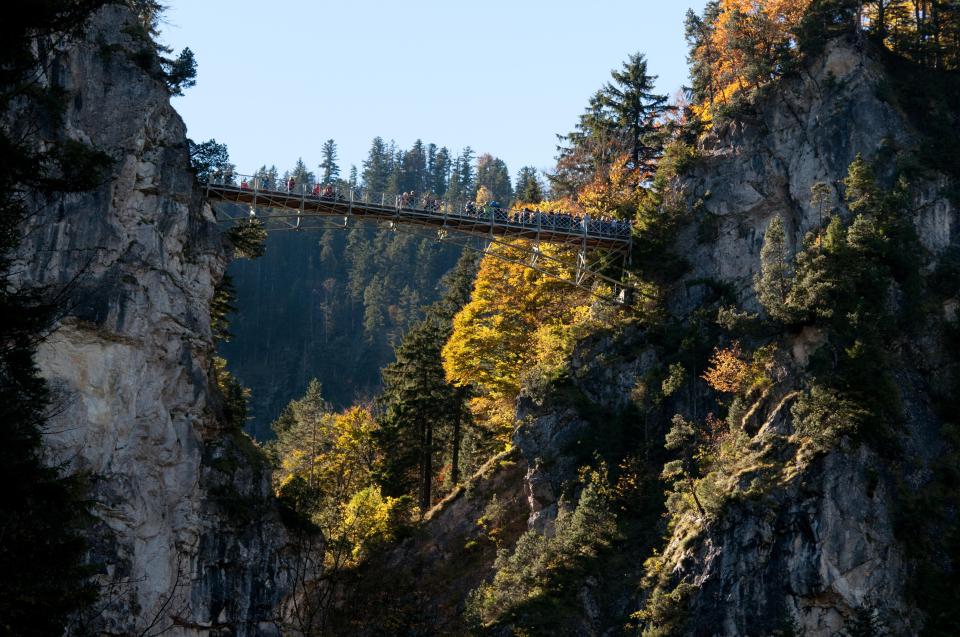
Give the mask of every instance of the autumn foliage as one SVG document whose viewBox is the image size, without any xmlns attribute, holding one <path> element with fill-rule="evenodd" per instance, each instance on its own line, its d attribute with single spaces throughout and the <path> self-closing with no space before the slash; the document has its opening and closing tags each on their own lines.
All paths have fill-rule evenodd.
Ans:
<svg viewBox="0 0 960 637">
<path fill-rule="evenodd" d="M 709 122 L 719 107 L 729 105 L 739 93 L 756 89 L 796 68 L 796 63 L 807 50 L 835 35 L 846 33 L 870 39 L 896 54 L 929 68 L 956 69 L 960 64 L 960 8 L 957 3 L 943 0 L 877 0 L 866 2 L 847 0 L 720 0 L 708 3 L 702 15 L 688 13 L 686 26 L 690 55 L 694 114 Z"/>
<path fill-rule="evenodd" d="M 743 352 L 739 341 L 735 341 L 728 347 L 715 349 L 708 368 L 701 377 L 713 388 L 719 392 L 736 394 L 745 392 L 768 383 L 767 369 L 772 359 L 773 352 L 768 348 L 762 348 L 758 350 L 749 358 Z"/>
</svg>

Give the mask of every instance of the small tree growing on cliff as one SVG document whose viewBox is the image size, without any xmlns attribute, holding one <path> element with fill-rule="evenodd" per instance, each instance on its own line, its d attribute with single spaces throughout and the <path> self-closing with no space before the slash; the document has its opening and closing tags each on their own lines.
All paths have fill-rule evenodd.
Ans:
<svg viewBox="0 0 960 637">
<path fill-rule="evenodd" d="M 783 224 L 778 215 L 769 224 L 765 234 L 760 256 L 760 273 L 755 276 L 754 285 L 758 300 L 772 319 L 779 321 L 789 321 L 789 314 L 786 307 L 786 301 L 792 284 L 792 270 L 786 246 Z"/>
<path fill-rule="evenodd" d="M 663 469 L 662 476 L 665 480 L 673 480 L 675 489 L 681 492 L 685 490 L 689 493 L 701 516 L 706 516 L 706 512 L 696 492 L 696 478 L 698 470 L 697 459 L 701 444 L 701 436 L 695 424 L 683 418 L 679 413 L 673 416 L 671 427 L 666 436 L 665 445 L 666 449 L 677 452 L 680 457 L 665 464 Z"/>
<path fill-rule="evenodd" d="M 161 64 L 164 70 L 166 82 L 171 94 L 175 96 L 183 96 L 183 90 L 196 85 L 197 65 L 193 52 L 188 48 L 184 48 L 176 58 L 161 58 Z"/>
</svg>

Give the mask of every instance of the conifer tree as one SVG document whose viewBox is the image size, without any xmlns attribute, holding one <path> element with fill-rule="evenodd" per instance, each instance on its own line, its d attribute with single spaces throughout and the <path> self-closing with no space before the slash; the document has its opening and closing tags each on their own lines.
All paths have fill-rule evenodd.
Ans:
<svg viewBox="0 0 960 637">
<path fill-rule="evenodd" d="M 446 147 L 442 147 L 437 151 L 431 175 L 431 183 L 430 187 L 431 191 L 439 197 L 444 197 L 446 193 L 451 167 L 451 160 L 449 151 Z"/>
<path fill-rule="evenodd" d="M 792 272 L 786 245 L 783 224 L 779 216 L 774 216 L 766 230 L 760 256 L 761 260 L 760 271 L 755 278 L 755 290 L 760 303 L 771 317 L 776 320 L 788 320 L 786 303 L 792 280 Z"/>
<path fill-rule="evenodd" d="M 339 177 L 340 173 L 340 169 L 337 163 L 337 148 L 334 139 L 328 139 L 323 145 L 321 150 L 322 158 L 320 165 L 322 183 L 326 184 L 330 184 L 336 181 Z"/>
<path fill-rule="evenodd" d="M 445 198 L 451 201 L 458 202 L 466 198 L 462 187 L 461 176 L 462 172 L 461 170 L 462 158 L 457 155 L 452 164 L 450 174 L 445 194 Z"/>
<path fill-rule="evenodd" d="M 446 379 L 440 353 L 450 334 L 452 317 L 468 300 L 477 260 L 465 255 L 446 282 L 447 290 L 443 298 L 428 310 L 427 316 L 407 333 L 395 351 L 395 362 L 383 369 L 384 392 L 380 400 L 382 412 L 375 438 L 381 451 L 377 474 L 384 493 L 389 496 L 399 496 L 416 491 L 418 504 L 423 513 L 431 506 L 437 454 L 442 451 L 440 444 L 444 436 L 450 439 L 451 479 L 455 482 L 459 476 L 459 457 L 462 426 L 467 419 L 466 392 L 449 384 Z"/>
<path fill-rule="evenodd" d="M 315 182 L 316 178 L 314 174 L 308 170 L 306 165 L 300 157 L 293 168 L 288 175 L 294 178 L 298 187 L 309 185 Z"/>
<path fill-rule="evenodd" d="M 502 160 L 486 153 L 477 158 L 477 169 L 476 180 L 478 189 L 483 186 L 489 190 L 494 200 L 498 201 L 503 206 L 508 206 L 513 197 L 513 191 L 507 166 Z"/>
<path fill-rule="evenodd" d="M 473 164 L 474 158 L 474 151 L 469 145 L 462 150 L 460 157 L 460 163 L 459 186 L 465 198 L 472 199 L 476 189 L 475 176 Z"/>
<path fill-rule="evenodd" d="M 540 203 L 543 199 L 543 189 L 537 174 L 537 170 L 530 166 L 525 166 L 519 170 L 516 180 L 516 189 L 515 194 L 517 202 L 533 204 Z"/>
<path fill-rule="evenodd" d="M 361 177 L 362 187 L 369 193 L 379 194 L 387 191 L 392 167 L 392 159 L 387 146 L 382 138 L 378 136 L 373 139 L 367 158 L 363 163 Z"/>
<path fill-rule="evenodd" d="M 656 77 L 648 74 L 646 57 L 641 53 L 631 54 L 620 70 L 611 71 L 613 82 L 608 82 L 602 90 L 603 104 L 609 109 L 625 150 L 631 161 L 631 168 L 641 168 L 649 166 L 660 156 L 665 140 L 665 130 L 660 119 L 668 110 L 668 96 L 654 93 Z"/>
<path fill-rule="evenodd" d="M 400 163 L 400 173 L 398 183 L 398 190 L 402 192 L 412 191 L 416 193 L 423 193 L 428 187 L 427 157 L 423 143 L 418 139 L 410 149 L 402 154 L 402 159 Z"/>
</svg>

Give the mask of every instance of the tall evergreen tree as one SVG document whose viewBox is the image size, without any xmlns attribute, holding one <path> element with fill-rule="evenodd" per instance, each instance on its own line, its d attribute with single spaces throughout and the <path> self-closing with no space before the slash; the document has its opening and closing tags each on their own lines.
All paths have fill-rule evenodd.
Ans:
<svg viewBox="0 0 960 637">
<path fill-rule="evenodd" d="M 775 216 L 768 225 L 761 250 L 761 269 L 755 278 L 755 289 L 759 301 L 771 317 L 777 320 L 786 320 L 788 316 L 786 309 L 786 303 L 792 280 L 792 269 L 786 244 L 783 223 L 779 216 Z"/>
<path fill-rule="evenodd" d="M 395 351 L 395 362 L 383 369 L 384 391 L 380 400 L 382 414 L 375 437 L 378 447 L 383 450 L 377 472 L 379 481 L 385 494 L 395 496 L 415 492 L 421 511 L 425 512 L 432 504 L 436 462 L 442 452 L 441 441 L 448 437 L 450 444 L 451 480 L 459 479 L 459 456 L 463 425 L 468 417 L 465 392 L 447 382 L 440 353 L 450 334 L 452 318 L 468 300 L 477 260 L 471 256 L 465 256 L 446 282 L 447 290 L 443 298 L 428 310 L 427 316 L 407 333 Z"/>
<path fill-rule="evenodd" d="M 431 189 L 434 181 L 434 175 L 437 168 L 437 155 L 438 149 L 435 143 L 429 143 L 426 147 L 426 187 L 429 191 Z"/>
<path fill-rule="evenodd" d="M 316 179 L 315 175 L 307 169 L 306 165 L 300 157 L 298 159 L 294 167 L 287 175 L 294 178 L 298 186 L 315 183 Z"/>
<path fill-rule="evenodd" d="M 477 188 L 486 187 L 490 192 L 495 200 L 504 206 L 508 206 L 513 197 L 513 191 L 507 166 L 502 160 L 486 153 L 477 158 L 477 171 L 476 178 Z"/>
<path fill-rule="evenodd" d="M 334 139 L 328 139 L 323 145 L 321 150 L 322 158 L 320 165 L 322 183 L 326 184 L 330 184 L 336 181 L 339 177 L 340 173 L 340 169 L 337 163 L 337 148 Z"/>
<path fill-rule="evenodd" d="M 667 111 L 668 96 L 654 93 L 656 77 L 648 74 L 646 58 L 642 53 L 631 54 L 620 70 L 611 71 L 613 82 L 608 82 L 602 90 L 603 103 L 610 111 L 615 125 L 634 168 L 648 166 L 657 159 L 662 151 L 665 140 L 661 119 Z"/>
<path fill-rule="evenodd" d="M 392 163 L 390 152 L 384 140 L 380 136 L 373 138 L 367 159 L 363 162 L 361 175 L 362 187 L 369 193 L 381 193 L 386 192 L 391 173 Z"/>
<path fill-rule="evenodd" d="M 458 202 L 471 197 L 465 196 L 461 180 L 462 171 L 461 170 L 462 158 L 458 155 L 452 163 L 450 174 L 445 194 L 445 198 L 451 201 Z"/>
<path fill-rule="evenodd" d="M 460 157 L 460 166 L 459 183 L 460 189 L 465 198 L 473 200 L 476 189 L 475 176 L 473 164 L 474 158 L 474 151 L 469 145 L 462 150 Z"/>
<path fill-rule="evenodd" d="M 398 182 L 398 187 L 401 192 L 412 191 L 416 193 L 424 193 L 428 187 L 427 157 L 423 142 L 418 139 L 410 149 L 402 154 L 400 162 L 400 174 Z"/>
<path fill-rule="evenodd" d="M 540 203 L 544 198 L 542 185 L 534 167 L 526 166 L 521 168 L 517 175 L 515 195 L 517 201 L 521 203 L 529 203 L 533 204 Z"/>
<path fill-rule="evenodd" d="M 556 171 L 548 176 L 555 190 L 561 194 L 573 197 L 600 172 L 613 163 L 616 154 L 619 150 L 618 141 L 613 120 L 604 105 L 603 93 L 599 91 L 590 98 L 588 106 L 580 117 L 574 131 L 566 135 L 558 135 L 559 142 Z"/>
<path fill-rule="evenodd" d="M 446 194 L 451 167 L 451 160 L 449 151 L 446 147 L 442 147 L 437 151 L 431 176 L 431 182 L 430 189 L 438 196 L 443 198 Z"/>
<path fill-rule="evenodd" d="M 662 152 L 669 130 L 663 123 L 664 115 L 671 109 L 667 104 L 667 96 L 653 93 L 656 76 L 648 75 L 646 57 L 638 53 L 630 56 L 620 69 L 611 72 L 612 80 L 592 96 L 574 131 L 566 135 L 558 136 L 561 142 L 558 151 L 556 172 L 548 176 L 555 190 L 561 194 L 574 196 L 588 183 L 611 166 L 617 157 L 625 154 L 629 159 L 628 168 L 642 169 L 644 178 L 649 176 L 653 165 Z"/>
</svg>

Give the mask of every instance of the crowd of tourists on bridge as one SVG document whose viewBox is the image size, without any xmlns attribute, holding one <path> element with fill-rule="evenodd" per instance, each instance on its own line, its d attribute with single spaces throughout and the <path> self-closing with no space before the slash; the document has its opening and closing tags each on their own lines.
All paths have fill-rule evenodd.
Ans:
<svg viewBox="0 0 960 637">
<path fill-rule="evenodd" d="M 629 222 L 608 217 L 583 217 L 561 212 L 542 212 L 525 208 L 509 210 L 496 201 L 478 204 L 471 201 L 458 208 L 446 209 L 447 214 L 473 219 L 515 224 L 546 229 L 559 229 L 571 231 L 585 230 L 590 233 L 618 236 L 628 236 L 630 232 Z M 293 176 L 289 176 L 278 190 L 310 196 L 321 199 L 340 200 L 345 199 L 330 183 L 298 184 Z M 419 197 L 413 190 L 396 195 L 394 205 L 399 209 L 421 210 L 441 213 L 444 209 L 444 201 L 429 194 Z M 275 190 L 274 180 L 268 176 L 253 177 L 252 184 L 245 176 L 241 179 L 240 190 Z M 356 199 L 364 199 L 359 194 Z"/>
</svg>

